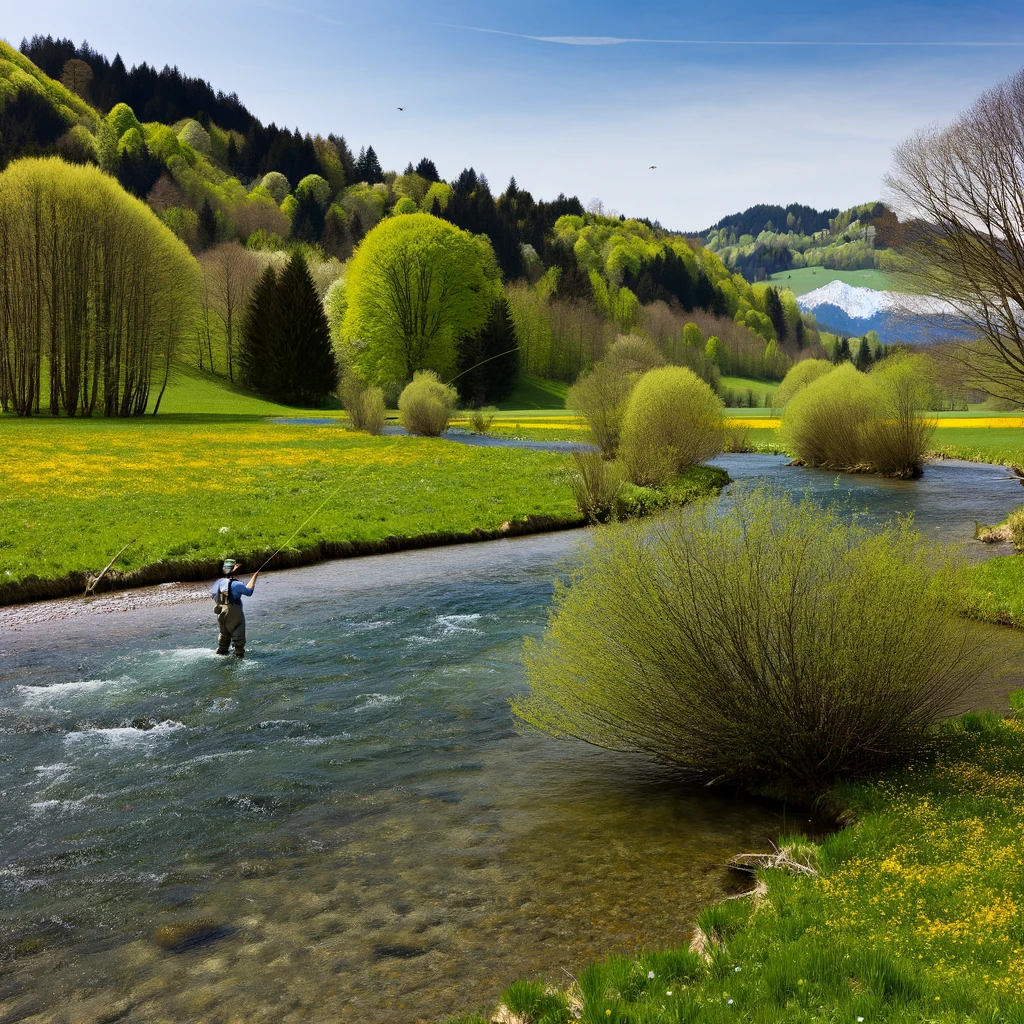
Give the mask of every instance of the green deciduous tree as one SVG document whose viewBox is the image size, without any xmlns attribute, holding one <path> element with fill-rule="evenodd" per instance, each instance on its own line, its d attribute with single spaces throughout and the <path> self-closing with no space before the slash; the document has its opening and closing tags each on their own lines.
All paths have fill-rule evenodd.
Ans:
<svg viewBox="0 0 1024 1024">
<path fill-rule="evenodd" d="M 356 363 L 368 381 L 408 380 L 417 369 L 431 368 L 447 376 L 455 366 L 458 342 L 483 329 L 500 289 L 499 273 L 488 239 L 471 235 L 442 220 L 423 213 L 386 219 L 366 236 L 353 257 L 345 283 L 348 300 L 344 332 Z"/>
<path fill-rule="evenodd" d="M 115 180 L 93 166 L 70 165 L 53 158 L 15 161 L 0 176 L 0 406 L 26 415 L 40 410 L 40 391 L 44 373 L 49 382 L 49 411 L 77 415 L 135 416 L 145 412 L 153 390 L 165 386 L 178 344 L 190 327 L 198 291 L 199 268 L 186 248 L 146 205 L 126 193 Z"/>
</svg>

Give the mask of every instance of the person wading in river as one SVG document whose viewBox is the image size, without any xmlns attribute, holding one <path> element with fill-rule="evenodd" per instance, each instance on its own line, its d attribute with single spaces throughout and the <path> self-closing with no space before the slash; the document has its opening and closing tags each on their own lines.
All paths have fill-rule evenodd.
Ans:
<svg viewBox="0 0 1024 1024">
<path fill-rule="evenodd" d="M 259 571 L 253 574 L 247 585 L 235 579 L 233 574 L 241 568 L 241 563 L 228 558 L 223 564 L 223 576 L 215 582 L 211 589 L 211 595 L 215 603 L 214 609 L 219 626 L 218 655 L 228 655 L 229 645 L 233 645 L 235 657 L 244 658 L 245 640 L 245 618 L 242 603 L 242 596 L 252 596 Z"/>
</svg>

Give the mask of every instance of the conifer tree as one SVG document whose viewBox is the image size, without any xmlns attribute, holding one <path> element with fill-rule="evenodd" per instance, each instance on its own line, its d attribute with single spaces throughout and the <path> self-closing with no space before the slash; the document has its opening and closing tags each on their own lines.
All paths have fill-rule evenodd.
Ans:
<svg viewBox="0 0 1024 1024">
<path fill-rule="evenodd" d="M 867 337 L 862 337 L 859 343 L 854 361 L 856 368 L 862 372 L 869 370 L 874 361 L 873 355 L 870 344 Z"/>
<path fill-rule="evenodd" d="M 475 335 L 464 339 L 460 345 L 456 386 L 462 399 L 477 407 L 506 399 L 512 392 L 519 375 L 520 363 L 518 344 L 508 302 L 503 294 L 495 300 L 488 323 Z"/>
<path fill-rule="evenodd" d="M 269 393 L 281 401 L 303 405 L 317 405 L 338 385 L 338 369 L 331 342 L 328 322 L 319 296 L 302 253 L 296 249 L 277 285 L 275 327 L 276 340 L 273 363 L 276 375 Z"/>
<path fill-rule="evenodd" d="M 238 357 L 242 381 L 247 386 L 260 393 L 271 393 L 276 376 L 275 353 L 277 338 L 277 276 L 273 266 L 267 266 L 251 293 L 243 319 L 241 342 Z"/>
<path fill-rule="evenodd" d="M 786 335 L 786 323 L 782 305 L 778 292 L 774 287 L 769 287 L 765 294 L 765 311 L 775 330 L 777 339 L 781 342 L 785 341 Z"/>
<path fill-rule="evenodd" d="M 434 162 L 428 158 L 425 157 L 420 160 L 415 169 L 415 173 L 427 180 L 431 182 L 438 182 L 441 180 Z"/>
</svg>

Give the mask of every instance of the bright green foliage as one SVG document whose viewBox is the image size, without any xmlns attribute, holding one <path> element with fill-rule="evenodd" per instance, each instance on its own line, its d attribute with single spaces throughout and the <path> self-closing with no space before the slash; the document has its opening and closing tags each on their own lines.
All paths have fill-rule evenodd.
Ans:
<svg viewBox="0 0 1024 1024">
<path fill-rule="evenodd" d="M 27 416 L 38 405 L 42 359 L 48 360 L 49 406 L 53 413 L 118 416 L 144 414 L 152 392 L 166 382 L 179 341 L 190 333 L 199 289 L 199 270 L 193 257 L 146 205 L 124 191 L 117 182 L 92 165 L 70 165 L 57 158 L 15 160 L 0 176 L 0 236 L 6 243 L 0 251 L 0 321 L 5 325 L 0 340 L 0 365 L 6 378 L 0 390 L 1 406 Z"/>
<path fill-rule="evenodd" d="M 326 210 L 329 204 L 331 196 L 331 187 L 327 180 L 320 175 L 312 174 L 305 177 L 299 182 L 295 189 L 294 194 L 297 201 L 301 202 L 306 195 L 310 195 L 321 209 Z"/>
<path fill-rule="evenodd" d="M 211 152 L 211 141 L 209 133 L 195 120 L 189 119 L 184 124 L 178 134 L 178 141 L 187 145 L 197 152 L 208 156 Z"/>
<path fill-rule="evenodd" d="M 743 318 L 744 325 L 754 331 L 767 341 L 776 340 L 776 333 L 771 321 L 767 315 L 756 310 L 751 309 L 746 312 Z"/>
<path fill-rule="evenodd" d="M 684 325 L 682 333 L 682 340 L 686 345 L 698 348 L 704 345 L 704 341 L 699 325 L 692 323 L 688 323 Z"/>
<path fill-rule="evenodd" d="M 422 203 L 422 208 L 424 212 L 430 213 L 435 202 L 441 212 L 445 211 L 452 197 L 453 193 L 452 187 L 445 182 L 436 182 L 431 184 L 424 196 Z"/>
<path fill-rule="evenodd" d="M 95 110 L 87 103 L 60 83 L 51 79 L 40 71 L 29 59 L 4 41 L 0 39 L 0 110 L 21 91 L 30 91 L 47 99 L 69 127 L 77 122 L 93 129 L 101 119 Z"/>
<path fill-rule="evenodd" d="M 421 370 L 415 372 L 412 380 L 402 392 L 398 402 L 401 423 L 412 434 L 435 437 L 441 435 L 447 428 L 458 399 L 456 390 L 451 385 L 443 383 L 433 370 Z"/>
<path fill-rule="evenodd" d="M 416 208 L 420 208 L 429 189 L 433 183 L 414 173 L 401 175 L 395 178 L 391 185 L 394 194 L 400 198 L 408 198 L 412 200 Z M 425 206 L 425 212 L 429 212 L 430 206 Z"/>
<path fill-rule="evenodd" d="M 830 361 L 822 359 L 805 359 L 793 365 L 776 391 L 773 400 L 773 406 L 778 409 L 784 409 L 792 397 L 804 387 L 831 371 L 833 367 Z"/>
<path fill-rule="evenodd" d="M 592 370 L 585 374 L 569 389 L 566 400 L 567 407 L 584 417 L 603 456 L 608 459 L 614 458 L 618 453 L 623 417 L 626 403 L 637 379 L 636 374 L 622 374 L 606 362 L 599 362 Z"/>
<path fill-rule="evenodd" d="M 489 243 L 485 237 L 474 237 L 443 220 L 421 213 L 386 219 L 365 237 L 350 263 L 346 287 L 348 302 L 344 331 L 347 339 L 361 343 L 351 356 L 369 382 L 410 379 L 416 370 L 430 368 L 447 375 L 455 365 L 457 341 L 479 331 L 485 324 L 500 289 L 498 269 Z"/>
<path fill-rule="evenodd" d="M 705 347 L 705 355 L 708 361 L 714 365 L 721 366 L 725 353 L 724 347 L 719 337 L 715 335 L 711 335 L 707 340 Z"/>
<path fill-rule="evenodd" d="M 170 127 L 159 123 L 148 123 L 143 126 L 144 138 L 148 149 L 151 154 L 166 163 L 176 156 L 180 155 L 181 150 L 178 138 Z"/>
<path fill-rule="evenodd" d="M 260 182 L 263 188 L 267 190 L 279 206 L 289 194 L 291 189 L 290 184 L 284 174 L 276 171 L 271 171 L 264 175 Z"/>
<path fill-rule="evenodd" d="M 612 302 L 614 318 L 622 334 L 631 334 L 638 326 L 640 321 L 641 307 L 639 300 L 635 294 L 627 287 L 620 287 L 614 294 Z"/>
<path fill-rule="evenodd" d="M 395 215 L 401 215 L 405 214 L 416 213 L 418 209 L 416 202 L 411 197 L 402 197 L 396 203 L 391 212 Z"/>
<path fill-rule="evenodd" d="M 628 400 L 622 422 L 620 454 L 630 480 L 637 485 L 657 485 L 720 453 L 723 445 L 722 402 L 706 383 L 685 367 L 669 366 L 651 370 L 641 376 Z"/>
<path fill-rule="evenodd" d="M 145 143 L 140 129 L 136 127 L 132 127 L 125 132 L 118 144 L 118 152 L 121 154 L 127 154 L 134 157 L 141 155 L 145 150 Z"/>
<path fill-rule="evenodd" d="M 798 390 L 787 402 L 780 432 L 788 448 L 802 464 L 851 471 L 867 471 L 900 478 L 915 477 L 921 472 L 934 424 L 921 418 L 930 394 L 920 360 L 892 357 L 871 375 L 861 373 L 847 361 Z"/>
<path fill-rule="evenodd" d="M 541 981 L 516 981 L 502 993 L 501 1002 L 516 1019 L 526 1024 L 563 1024 L 569 1016 L 568 1002 L 564 992 L 551 990 Z"/>
<path fill-rule="evenodd" d="M 299 208 L 298 202 L 294 195 L 290 194 L 285 197 L 280 206 L 281 212 L 285 214 L 290 220 L 293 220 Z"/>
<path fill-rule="evenodd" d="M 570 586 L 559 593 L 544 639 L 527 645 L 525 660 L 531 691 L 512 705 L 522 721 L 555 735 L 574 737 L 605 748 L 642 753 L 705 780 L 735 780 L 808 795 L 829 786 L 835 777 L 862 773 L 915 752 L 926 730 L 952 707 L 982 671 L 982 639 L 963 630 L 957 615 L 964 570 L 951 556 L 941 557 L 905 524 L 875 531 L 848 526 L 831 510 L 762 489 L 738 494 L 726 512 L 711 503 L 692 506 L 650 528 L 621 528 L 601 534 L 584 555 Z"/>
<path fill-rule="evenodd" d="M 132 108 L 123 102 L 114 106 L 107 115 L 106 120 L 115 133 L 116 138 L 120 140 L 126 132 L 133 128 L 141 131 L 141 126 Z"/>
</svg>

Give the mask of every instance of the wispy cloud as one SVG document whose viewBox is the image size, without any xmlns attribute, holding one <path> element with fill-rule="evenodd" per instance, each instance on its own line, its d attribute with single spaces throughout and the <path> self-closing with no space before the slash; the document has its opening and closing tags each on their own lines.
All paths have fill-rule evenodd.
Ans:
<svg viewBox="0 0 1024 1024">
<path fill-rule="evenodd" d="M 704 39 L 654 38 L 574 35 L 562 36 L 541 36 L 467 25 L 444 25 L 440 27 L 503 36 L 544 43 L 571 46 L 614 46 L 631 44 L 690 46 L 791 47 L 886 48 L 1024 48 L 1024 40 L 871 40 L 867 41 L 841 40 Z"/>
</svg>

